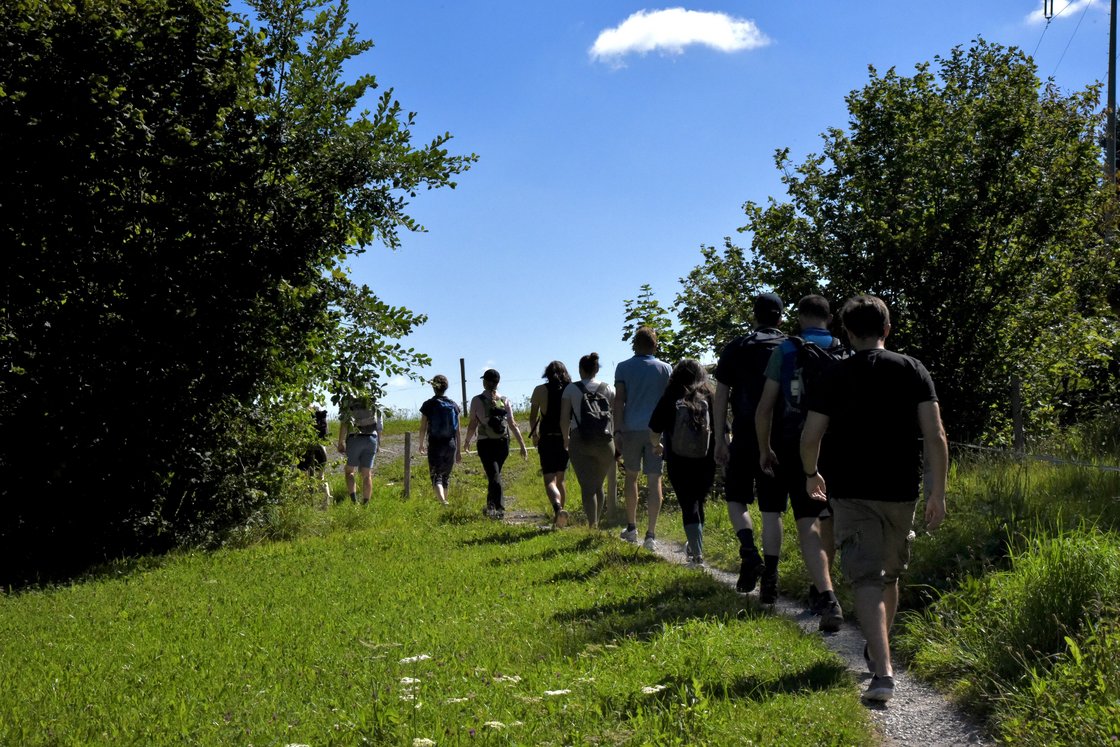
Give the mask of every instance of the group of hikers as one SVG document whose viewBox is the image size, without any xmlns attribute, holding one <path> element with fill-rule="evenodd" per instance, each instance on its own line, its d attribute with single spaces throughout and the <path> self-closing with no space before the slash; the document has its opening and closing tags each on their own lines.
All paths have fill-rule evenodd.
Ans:
<svg viewBox="0 0 1120 747">
<path fill-rule="evenodd" d="M 922 362 L 884 348 L 891 329 L 889 311 L 881 298 L 864 295 L 849 299 L 840 313 L 847 344 L 832 335 L 829 301 L 819 295 L 807 295 L 797 303 L 798 335 L 780 332 L 785 305 L 775 293 L 761 293 L 754 300 L 754 330 L 731 341 L 721 352 L 710 383 L 708 370 L 696 360 L 684 359 L 673 367 L 657 358 L 657 333 L 645 326 L 632 339 L 634 355 L 616 366 L 613 385 L 599 379 L 599 354 L 583 355 L 575 381 L 562 361 L 550 361 L 530 399 L 529 436 L 538 451 L 544 486 L 558 528 L 568 525 L 566 473 L 569 461 L 579 483 L 584 517 L 591 527 L 598 527 L 604 506 L 604 481 L 621 459 L 627 522 L 620 539 L 638 543 L 637 514 L 640 475 L 647 476 L 647 526 L 642 546 L 655 551 L 664 469 L 681 508 L 688 563 L 703 565 L 705 503 L 721 466 L 728 515 L 739 542 L 741 563 L 736 588 L 744 594 L 757 589 L 764 605 L 776 602 L 783 513 L 792 506 L 801 553 L 811 579 L 809 602 L 823 632 L 839 631 L 844 619 L 829 570 L 838 547 L 842 572 L 853 588 L 857 618 L 866 639 L 864 654 L 872 679 L 863 697 L 886 702 L 895 690 L 888 639 L 898 602 L 898 577 L 908 564 L 920 486 L 925 485 L 924 528 L 933 530 L 944 520 L 948 450 L 934 385 Z M 485 514 L 500 519 L 505 511 L 501 474 L 514 437 L 524 458 L 528 450 L 509 399 L 498 392 L 500 373 L 490 368 L 482 376 L 483 391 L 471 400 L 465 437 L 460 432 L 460 407 L 446 396 L 449 380 L 440 374 L 431 381 L 435 395 L 420 407 L 420 453 L 426 454 L 436 498 L 446 505 L 449 475 L 474 440 L 488 483 Z M 370 472 L 382 425 L 377 411 L 359 407 L 344 419 L 337 448 L 347 455 L 346 480 L 351 499 L 357 501 L 354 472 L 361 472 L 363 503 L 370 497 Z M 762 520 L 760 554 L 748 505 L 757 501 Z"/>
</svg>

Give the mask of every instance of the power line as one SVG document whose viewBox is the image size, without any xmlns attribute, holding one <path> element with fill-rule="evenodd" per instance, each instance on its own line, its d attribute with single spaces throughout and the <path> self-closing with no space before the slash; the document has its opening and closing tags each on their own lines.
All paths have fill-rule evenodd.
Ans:
<svg viewBox="0 0 1120 747">
<path fill-rule="evenodd" d="M 1068 51 L 1073 40 L 1076 36 L 1082 22 L 1089 8 L 1093 4 L 1092 0 L 1088 0 L 1085 4 L 1081 15 L 1067 44 L 1053 70 L 1050 77 L 1053 77 Z M 1063 9 L 1064 12 L 1070 5 L 1066 5 Z"/>
</svg>

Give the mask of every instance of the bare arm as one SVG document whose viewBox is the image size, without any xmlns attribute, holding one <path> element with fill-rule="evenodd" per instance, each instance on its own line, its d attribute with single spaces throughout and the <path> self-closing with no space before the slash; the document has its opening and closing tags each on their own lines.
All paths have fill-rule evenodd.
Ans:
<svg viewBox="0 0 1120 747">
<path fill-rule="evenodd" d="M 827 500 L 827 486 L 824 478 L 817 469 L 821 442 L 828 426 L 829 419 L 826 415 L 810 410 L 807 415 L 801 438 L 800 446 L 801 462 L 805 471 L 806 485 L 806 491 L 811 499 L 822 501 Z"/>
<path fill-rule="evenodd" d="M 918 419 L 924 442 L 924 449 L 926 468 L 932 475 L 932 482 L 926 499 L 925 518 L 927 529 L 934 530 L 942 523 L 946 515 L 946 488 L 948 464 L 948 451 L 947 440 L 940 416 L 939 404 L 935 401 L 929 401 L 918 404 Z"/>
<path fill-rule="evenodd" d="M 340 453 L 345 453 L 345 445 L 348 429 L 344 419 L 340 419 L 340 425 L 337 448 Z"/>
<path fill-rule="evenodd" d="M 535 445 L 539 445 L 540 436 L 539 429 L 541 419 L 547 410 L 547 389 L 542 385 L 535 388 L 532 394 L 529 419 L 530 427 L 530 438 Z"/>
<path fill-rule="evenodd" d="M 729 453 L 728 445 L 729 441 L 726 426 L 728 405 L 730 389 L 726 384 L 718 381 L 713 401 L 713 426 L 715 433 L 715 462 L 722 465 L 728 463 Z"/>
<path fill-rule="evenodd" d="M 616 450 L 622 448 L 621 441 L 621 437 L 623 430 L 626 400 L 626 387 L 624 382 L 615 381 L 615 396 L 612 405 L 612 420 L 614 427 L 615 446 Z"/>
<path fill-rule="evenodd" d="M 462 449 L 469 451 L 469 447 L 474 437 L 481 422 L 481 416 L 476 405 L 481 401 L 477 397 L 471 401 L 469 416 L 469 424 Z"/>
<path fill-rule="evenodd" d="M 510 428 L 519 443 L 522 457 L 527 457 L 527 450 L 526 443 L 522 435 L 514 415 L 511 404 L 508 398 L 503 398 Z"/>
<path fill-rule="evenodd" d="M 771 445 L 771 435 L 773 414 L 780 392 L 780 382 L 767 378 L 755 413 L 755 429 L 758 443 L 759 455 L 759 463 L 762 471 L 769 475 L 774 475 L 774 467 L 778 462 L 776 455 Z"/>
<path fill-rule="evenodd" d="M 566 397 L 562 397 L 561 402 L 560 422 L 559 424 L 563 442 L 564 449 L 568 451 L 569 445 L 571 418 L 571 401 Z"/>
<path fill-rule="evenodd" d="M 418 453 L 422 455 L 426 453 L 426 438 L 429 426 L 428 420 L 426 415 L 421 414 L 420 421 L 418 439 Z"/>
</svg>

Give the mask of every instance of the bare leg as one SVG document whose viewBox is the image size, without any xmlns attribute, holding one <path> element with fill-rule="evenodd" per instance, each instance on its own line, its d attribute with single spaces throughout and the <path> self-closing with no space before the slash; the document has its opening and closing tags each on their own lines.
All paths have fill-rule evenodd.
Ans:
<svg viewBox="0 0 1120 747">
<path fill-rule="evenodd" d="M 356 491 L 355 471 L 357 470 L 357 467 L 353 467 L 347 464 L 344 469 L 345 479 L 347 492 L 352 498 Z"/>
<path fill-rule="evenodd" d="M 807 569 L 813 583 L 819 591 L 823 592 L 833 590 L 830 574 L 829 560 L 822 541 L 822 522 L 815 518 L 802 518 L 797 521 L 798 536 L 801 552 Z"/>
<path fill-rule="evenodd" d="M 638 496 L 638 489 L 639 471 L 627 471 L 625 473 L 624 493 L 626 502 L 626 508 L 627 520 L 629 524 L 636 524 Z"/>
<path fill-rule="evenodd" d="M 362 484 L 363 504 L 368 504 L 371 498 L 372 492 L 372 469 L 363 467 L 360 469 Z"/>
<path fill-rule="evenodd" d="M 650 536 L 655 536 L 656 524 L 663 501 L 662 476 L 659 474 L 655 475 L 647 475 L 648 484 L 647 489 L 647 515 L 648 527 L 647 534 Z"/>
<path fill-rule="evenodd" d="M 781 513 L 771 512 L 762 512 L 762 519 L 763 528 L 762 533 L 762 540 L 763 552 L 765 555 L 780 556 L 783 536 L 782 517 Z"/>
<path fill-rule="evenodd" d="M 727 501 L 728 515 L 734 531 L 738 532 L 744 529 L 751 529 L 753 532 L 753 524 L 746 504 L 731 501 Z"/>
<path fill-rule="evenodd" d="M 878 676 L 893 676 L 889 647 L 888 627 L 888 611 L 886 601 L 887 593 L 885 588 L 877 585 L 862 585 L 855 588 L 855 601 L 857 614 L 861 629 L 867 642 L 868 653 L 874 664 L 875 670 L 874 674 Z M 895 590 L 892 595 L 895 607 L 897 602 L 897 585 L 892 585 Z M 893 620 L 893 612 L 889 617 Z"/>
</svg>

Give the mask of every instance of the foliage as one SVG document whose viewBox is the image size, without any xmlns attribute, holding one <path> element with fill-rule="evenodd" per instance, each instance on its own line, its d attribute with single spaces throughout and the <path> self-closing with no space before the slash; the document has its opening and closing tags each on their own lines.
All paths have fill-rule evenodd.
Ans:
<svg viewBox="0 0 1120 747">
<path fill-rule="evenodd" d="M 1020 692 L 1029 674 L 1050 669 L 1056 656 L 1068 652 L 1070 643 L 1085 639 L 1092 623 L 1107 615 L 1120 579 L 1120 549 L 1114 536 L 1083 528 L 1054 537 L 1038 536 L 1021 552 L 1012 553 L 1010 570 L 967 581 L 959 589 L 944 596 L 924 612 L 909 617 L 898 641 L 902 650 L 913 655 L 913 668 L 920 673 L 950 687 L 961 699 L 982 712 L 999 706 L 1009 693 Z"/>
<path fill-rule="evenodd" d="M 674 363 L 688 356 L 682 348 L 679 337 L 674 330 L 672 318 L 669 311 L 659 301 L 655 296 L 651 284 L 642 284 L 636 299 L 624 299 L 625 315 L 622 338 L 624 342 L 630 341 L 638 328 L 645 326 L 651 328 L 657 334 L 659 355 L 663 359 Z"/>
<path fill-rule="evenodd" d="M 261 27 L 231 16 L 217 0 L 90 0 L 74 3 L 16 0 L 0 7 L 0 127 L 10 158 L 0 182 L 0 228 L 5 246 L 0 330 L 6 355 L 0 377 L 0 426 L 19 441 L 0 455 L 0 573 L 7 582 L 74 570 L 90 560 L 219 539 L 223 531 L 273 504 L 309 430 L 303 407 L 321 386 L 339 393 L 376 387 L 375 375 L 391 375 L 427 359 L 393 341 L 424 318 L 381 302 L 346 276 L 346 262 L 373 241 L 396 247 L 398 231 L 420 229 L 403 211 L 420 187 L 447 186 L 472 160 L 446 153 L 446 135 L 419 149 L 410 142 L 412 115 L 404 116 L 388 90 L 372 112 L 353 113 L 374 78 L 343 82 L 345 63 L 369 47 L 346 22 L 346 3 L 331 7 L 304 0 L 264 0 L 253 5 Z"/>
<path fill-rule="evenodd" d="M 773 288 L 788 301 L 819 291 L 835 304 L 861 292 L 882 296 L 892 311 L 891 347 L 923 359 L 937 383 L 949 431 L 956 437 L 1006 433 L 1012 378 L 1022 379 L 1028 425 L 1045 430 L 1065 410 L 1113 396 L 1107 361 L 1115 359 L 1117 328 L 1105 302 L 1116 281 L 1116 264 L 1102 235 L 1106 214 L 1096 133 L 1099 123 L 1096 87 L 1066 95 L 1050 83 L 1040 86 L 1033 63 L 1021 52 L 980 41 L 936 59 L 936 73 L 924 62 L 911 77 L 871 70 L 868 85 L 848 95 L 849 129 L 830 128 L 824 133 L 822 152 L 793 165 L 788 148 L 775 154 L 789 200 L 744 205 L 751 242 L 749 259 L 730 246 L 723 257 L 705 249 L 705 262 L 684 281 L 681 319 L 714 338 L 742 305 L 724 307 L 710 289 L 734 289 L 747 299 L 760 289 Z M 708 309 L 717 309 L 722 319 L 708 319 Z"/>
<path fill-rule="evenodd" d="M 753 299 L 763 287 L 755 262 L 749 261 L 743 249 L 734 245 L 728 237 L 721 252 L 712 246 L 701 246 L 703 263 L 690 271 L 686 277 L 680 279 L 681 288 L 675 299 L 674 307 L 682 326 L 679 337 L 689 357 L 700 359 L 720 350 L 736 337 L 753 328 Z"/>
</svg>

